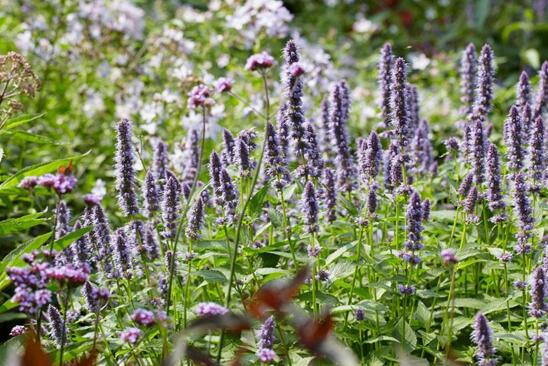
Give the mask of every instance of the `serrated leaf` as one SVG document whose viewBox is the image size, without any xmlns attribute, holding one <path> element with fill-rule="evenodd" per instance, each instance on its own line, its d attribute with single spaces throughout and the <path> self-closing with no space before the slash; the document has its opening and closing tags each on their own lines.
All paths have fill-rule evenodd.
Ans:
<svg viewBox="0 0 548 366">
<path fill-rule="evenodd" d="M 222 272 L 215 270 L 199 270 L 201 271 L 196 271 L 194 274 L 200 277 L 201 277 L 208 282 L 215 283 L 223 283 L 227 282 L 227 278 L 226 277 Z"/>
</svg>

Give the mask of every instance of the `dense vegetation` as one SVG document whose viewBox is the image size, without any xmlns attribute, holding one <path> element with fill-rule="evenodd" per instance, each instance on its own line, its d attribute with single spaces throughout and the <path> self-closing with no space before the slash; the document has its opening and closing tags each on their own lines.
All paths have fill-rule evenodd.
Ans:
<svg viewBox="0 0 548 366">
<path fill-rule="evenodd" d="M 459 5 L 449 1 L 433 5 L 386 2 L 379 6 L 330 2 L 326 5 L 275 1 L 212 1 L 208 5 L 138 4 L 122 1 L 58 2 L 51 0 L 4 4 L 0 29 L 9 39 L 0 45 L 0 250 L 7 254 L 0 263 L 0 321 L 6 328 L 0 358 L 6 364 L 20 357 L 24 365 L 51 364 L 216 364 L 353 365 L 410 364 L 547 365 L 548 359 L 545 330 L 548 265 L 546 120 L 548 109 L 548 67 L 541 39 L 545 30 L 543 0 L 529 9 L 485 1 L 468 4 L 467 11 L 451 16 Z M 427 28 L 438 36 L 413 40 L 406 32 Z M 317 28 L 309 24 L 318 15 Z"/>
</svg>

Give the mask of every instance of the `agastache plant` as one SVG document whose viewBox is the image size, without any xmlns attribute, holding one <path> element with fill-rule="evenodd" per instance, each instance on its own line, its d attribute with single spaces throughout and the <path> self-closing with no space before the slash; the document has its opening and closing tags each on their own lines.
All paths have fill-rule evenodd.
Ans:
<svg viewBox="0 0 548 366">
<path fill-rule="evenodd" d="M 125 119 L 118 121 L 117 127 L 116 164 L 116 190 L 118 194 L 118 202 L 124 214 L 129 216 L 138 214 L 139 210 L 135 188 L 135 171 L 133 166 L 135 162 L 134 152 L 132 145 L 132 123 Z"/>
<path fill-rule="evenodd" d="M 491 328 L 487 319 L 482 313 L 478 313 L 476 316 L 471 337 L 472 341 L 476 344 L 476 349 L 475 356 L 479 366 L 493 366 L 497 365 L 496 351 L 493 345 L 493 337 Z"/>
<path fill-rule="evenodd" d="M 461 96 L 460 100 L 463 105 L 464 115 L 468 116 L 472 113 L 475 96 L 477 77 L 477 67 L 476 48 L 471 42 L 463 52 L 460 63 L 460 84 Z"/>
<path fill-rule="evenodd" d="M 542 114 L 546 109 L 547 104 L 548 106 L 548 61 L 544 61 L 540 69 L 539 74 L 538 90 L 536 96 L 533 106 L 533 118 L 535 119 L 542 115 Z"/>
<path fill-rule="evenodd" d="M 391 120 L 392 116 L 391 107 L 391 99 L 392 91 L 391 93 L 392 81 L 392 71 L 394 59 L 392 52 L 392 48 L 390 44 L 386 43 L 381 50 L 380 58 L 378 66 L 378 81 L 380 92 L 380 104 L 385 128 L 390 129 L 392 126 Z"/>
<path fill-rule="evenodd" d="M 518 109 L 516 106 L 512 106 L 509 113 L 504 126 L 506 147 L 507 147 L 508 163 L 509 171 L 516 172 L 523 168 L 524 150 L 522 138 L 523 134 L 521 129 L 522 125 Z"/>
<path fill-rule="evenodd" d="M 407 94 L 406 92 L 407 67 L 404 58 L 397 58 L 394 63 L 393 76 L 392 74 L 393 81 L 391 89 L 392 96 L 391 97 L 391 102 L 392 120 L 400 151 L 404 151 L 408 139 L 409 119 L 409 112 L 406 101 Z"/>
<path fill-rule="evenodd" d="M 473 113 L 485 119 L 490 110 L 491 112 L 493 95 L 494 73 L 494 56 L 493 51 L 490 45 L 485 44 L 480 51 L 476 92 L 473 110 Z"/>
</svg>

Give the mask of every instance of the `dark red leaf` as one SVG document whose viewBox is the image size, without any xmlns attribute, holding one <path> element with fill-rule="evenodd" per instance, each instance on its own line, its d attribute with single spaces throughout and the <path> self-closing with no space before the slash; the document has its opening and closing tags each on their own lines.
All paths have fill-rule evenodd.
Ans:
<svg viewBox="0 0 548 366">
<path fill-rule="evenodd" d="M 49 357 L 42 349 L 40 344 L 37 340 L 36 334 L 31 328 L 26 337 L 27 338 L 24 352 L 21 361 L 20 366 L 51 366 L 52 364 Z"/>
</svg>

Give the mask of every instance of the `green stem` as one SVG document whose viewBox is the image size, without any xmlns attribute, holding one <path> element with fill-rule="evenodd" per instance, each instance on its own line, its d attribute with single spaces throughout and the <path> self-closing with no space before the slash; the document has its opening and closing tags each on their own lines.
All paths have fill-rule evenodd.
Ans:
<svg viewBox="0 0 548 366">
<path fill-rule="evenodd" d="M 68 285 L 67 285 L 64 302 L 63 315 L 63 319 L 61 337 L 60 353 L 59 360 L 59 366 L 63 366 L 63 360 L 65 343 L 67 338 L 66 324 L 66 320 L 68 311 L 68 306 L 70 294 L 70 289 Z"/>
</svg>

